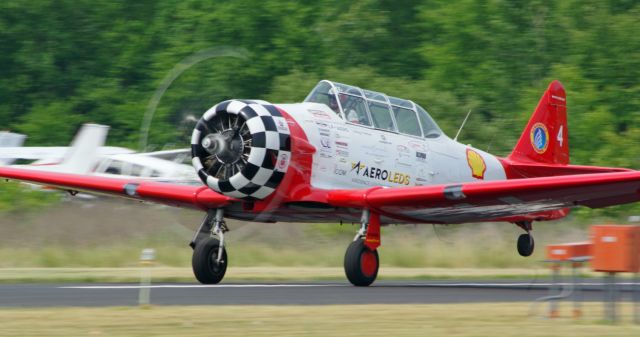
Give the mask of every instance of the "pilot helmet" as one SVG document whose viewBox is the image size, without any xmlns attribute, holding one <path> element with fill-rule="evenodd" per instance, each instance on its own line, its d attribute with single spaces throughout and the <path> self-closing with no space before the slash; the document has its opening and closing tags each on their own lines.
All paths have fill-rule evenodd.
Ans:
<svg viewBox="0 0 640 337">
<path fill-rule="evenodd" d="M 329 105 L 334 111 L 338 112 L 338 104 L 336 99 L 336 95 L 337 96 L 343 108 L 348 99 L 348 95 L 338 92 L 336 94 L 336 90 L 334 88 L 330 88 L 328 92 L 329 101 Z"/>
</svg>

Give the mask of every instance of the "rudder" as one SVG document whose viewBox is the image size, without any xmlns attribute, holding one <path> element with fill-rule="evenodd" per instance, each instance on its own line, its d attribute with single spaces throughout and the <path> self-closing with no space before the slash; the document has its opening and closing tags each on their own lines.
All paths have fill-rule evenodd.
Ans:
<svg viewBox="0 0 640 337">
<path fill-rule="evenodd" d="M 88 174 L 95 165 L 98 158 L 98 149 L 105 144 L 109 128 L 109 126 L 94 124 L 83 124 L 80 130 L 75 136 L 60 165 L 60 170 L 63 172 L 81 174 Z"/>
<path fill-rule="evenodd" d="M 566 93 L 564 88 L 560 82 L 555 79 L 549 86 L 543 95 L 523 132 L 512 153 L 508 156 L 508 160 L 515 162 L 530 162 L 552 164 L 569 164 L 569 154 L 568 133 L 566 109 Z"/>
</svg>

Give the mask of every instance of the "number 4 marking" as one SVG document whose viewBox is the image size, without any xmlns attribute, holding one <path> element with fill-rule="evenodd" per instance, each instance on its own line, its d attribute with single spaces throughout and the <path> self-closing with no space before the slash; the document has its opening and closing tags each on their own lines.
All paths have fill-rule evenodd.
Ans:
<svg viewBox="0 0 640 337">
<path fill-rule="evenodd" d="M 557 140 L 560 144 L 561 148 L 563 145 L 563 125 L 561 125 L 557 135 Z"/>
</svg>

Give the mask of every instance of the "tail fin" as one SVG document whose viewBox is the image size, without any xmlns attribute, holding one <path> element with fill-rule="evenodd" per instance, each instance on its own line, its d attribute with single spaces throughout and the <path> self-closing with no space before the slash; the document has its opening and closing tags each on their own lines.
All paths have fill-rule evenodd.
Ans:
<svg viewBox="0 0 640 337">
<path fill-rule="evenodd" d="M 563 85 L 558 81 L 553 81 L 549 86 L 543 95 L 514 149 L 508 157 L 508 159 L 514 162 L 530 162 L 550 164 L 569 164 L 569 153 L 568 132 L 566 110 L 566 95 Z"/>
<path fill-rule="evenodd" d="M 9 148 L 14 149 L 22 146 L 26 138 L 26 135 L 18 134 L 4 131 L 0 131 L 0 147 L 5 148 Z M 16 158 L 6 157 L 2 156 L 4 157 L 0 157 L 0 166 L 5 165 L 9 165 L 14 162 Z"/>
<path fill-rule="evenodd" d="M 104 145 L 107 135 L 109 127 L 107 126 L 95 124 L 84 124 L 74 138 L 63 159 L 60 165 L 60 170 L 64 172 L 70 173 L 87 174 L 95 166 L 97 159 L 98 148 Z"/>
</svg>

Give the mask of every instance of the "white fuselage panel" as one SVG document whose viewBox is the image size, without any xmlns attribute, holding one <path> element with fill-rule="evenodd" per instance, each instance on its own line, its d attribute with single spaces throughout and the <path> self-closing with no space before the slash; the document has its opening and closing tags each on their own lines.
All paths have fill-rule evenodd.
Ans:
<svg viewBox="0 0 640 337">
<path fill-rule="evenodd" d="M 278 106 L 292 116 L 304 131 L 309 141 L 317 150 L 313 157 L 313 164 L 311 182 L 312 186 L 325 189 L 346 189 L 385 186 L 389 187 L 431 185 L 489 180 L 505 180 L 506 176 L 503 167 L 497 158 L 483 151 L 456 142 L 444 135 L 437 138 L 425 138 L 406 135 L 376 129 L 346 122 L 325 105 L 316 103 L 278 104 Z"/>
</svg>

